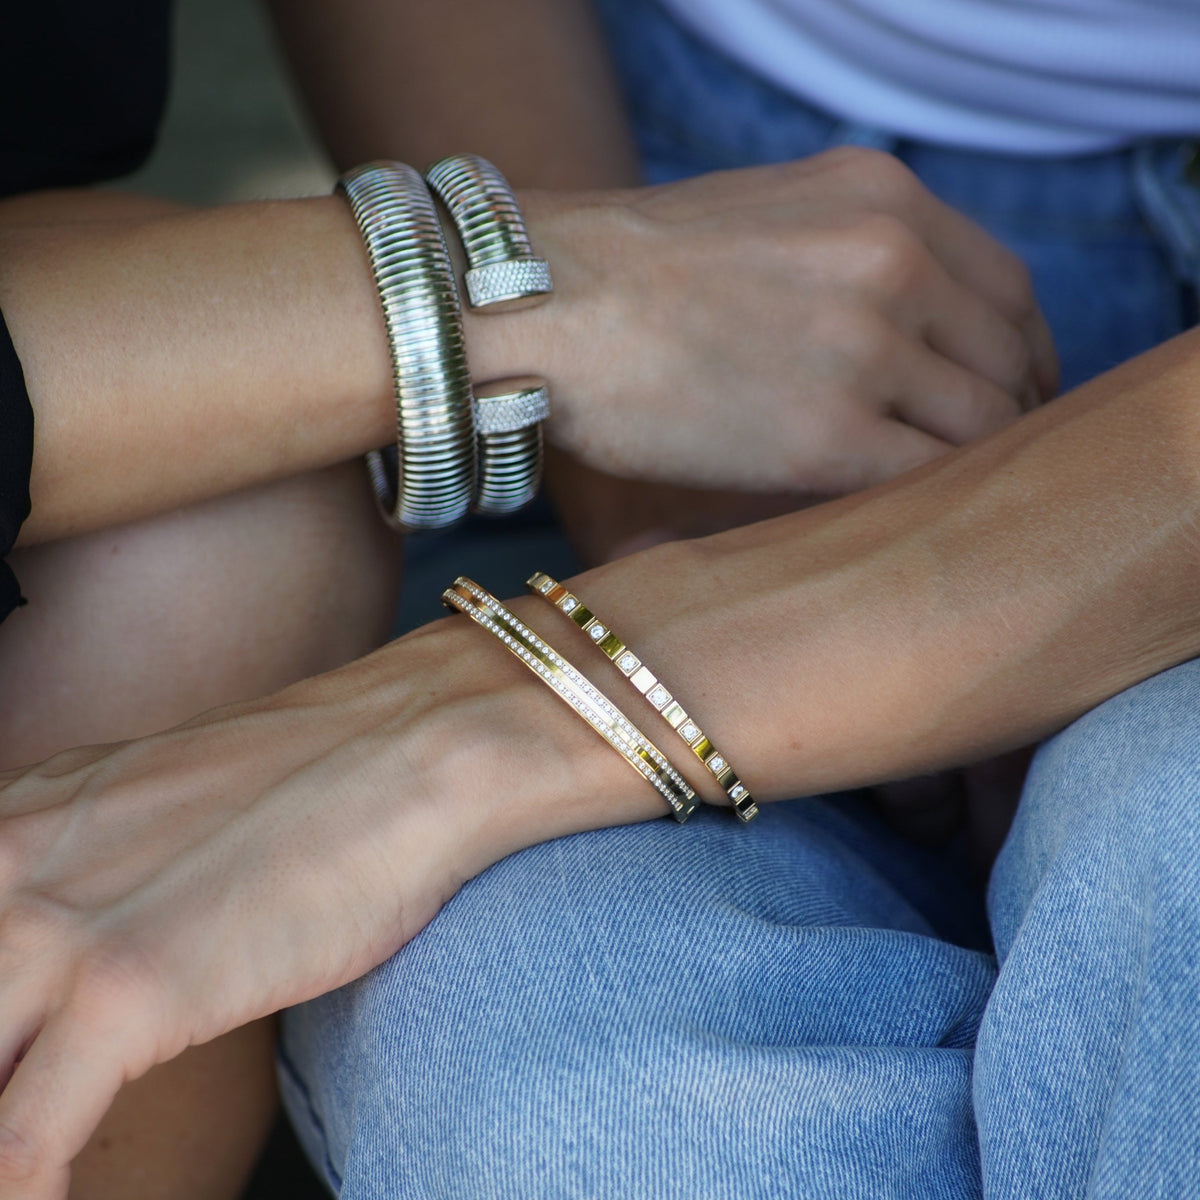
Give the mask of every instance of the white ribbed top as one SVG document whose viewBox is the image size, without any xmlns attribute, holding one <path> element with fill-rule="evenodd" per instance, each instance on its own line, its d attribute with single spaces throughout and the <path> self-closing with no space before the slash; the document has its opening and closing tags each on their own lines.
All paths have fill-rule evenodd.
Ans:
<svg viewBox="0 0 1200 1200">
<path fill-rule="evenodd" d="M 1145 136 L 1200 135 L 1200 0 L 664 0 L 683 24 L 781 87 L 840 116 L 906 136 L 963 147 L 1014 153 L 1048 154 L 1097 152 Z"/>
</svg>

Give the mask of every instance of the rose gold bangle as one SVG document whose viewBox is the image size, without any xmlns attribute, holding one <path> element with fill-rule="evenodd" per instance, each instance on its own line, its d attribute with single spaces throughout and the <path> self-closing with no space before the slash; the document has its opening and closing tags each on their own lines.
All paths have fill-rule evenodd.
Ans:
<svg viewBox="0 0 1200 1200">
<path fill-rule="evenodd" d="M 682 824 L 698 805 L 695 791 L 671 764 L 663 753 L 592 683 L 486 590 L 463 576 L 442 594 L 443 604 L 463 613 L 491 633 L 624 757 L 631 766 L 664 797 L 677 820 Z"/>
<path fill-rule="evenodd" d="M 536 572 L 527 582 L 528 588 L 568 616 L 614 664 L 633 686 L 676 732 L 726 792 L 739 819 L 746 823 L 758 814 L 758 807 L 747 787 L 738 777 L 728 762 L 670 692 L 631 649 L 576 596 L 544 572 Z"/>
</svg>

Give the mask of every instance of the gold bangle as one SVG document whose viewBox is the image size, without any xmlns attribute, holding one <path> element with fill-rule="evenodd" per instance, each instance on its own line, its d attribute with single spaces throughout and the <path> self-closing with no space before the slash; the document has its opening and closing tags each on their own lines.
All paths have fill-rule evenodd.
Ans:
<svg viewBox="0 0 1200 1200">
<path fill-rule="evenodd" d="M 465 614 L 499 639 L 508 649 L 621 754 L 632 767 L 664 797 L 680 824 L 698 807 L 695 791 L 648 738 L 606 697 L 593 684 L 484 589 L 463 576 L 442 593 L 443 604 Z"/>
<path fill-rule="evenodd" d="M 544 572 L 536 572 L 526 583 L 530 591 L 542 597 L 570 618 L 612 662 L 669 724 L 716 779 L 728 796 L 739 819 L 748 823 L 758 812 L 758 807 L 747 787 L 738 777 L 725 758 L 661 682 L 629 648 L 574 595 Z"/>
</svg>

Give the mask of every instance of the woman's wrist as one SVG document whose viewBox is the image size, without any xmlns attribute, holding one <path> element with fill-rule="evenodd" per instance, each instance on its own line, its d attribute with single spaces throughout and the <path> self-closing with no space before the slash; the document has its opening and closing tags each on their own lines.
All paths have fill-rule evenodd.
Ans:
<svg viewBox="0 0 1200 1200">
<path fill-rule="evenodd" d="M 1200 652 L 1200 625 L 1194 608 L 1200 574 L 1193 533 L 1200 510 L 1200 422 L 1192 416 L 1200 377 L 1200 335 L 1192 333 L 1093 383 L 999 433 L 886 485 L 850 498 L 703 540 L 664 546 L 593 571 L 569 584 L 594 610 L 605 614 L 730 754 L 756 796 L 771 799 L 911 776 L 972 761 L 1040 739 L 1120 690 Z"/>
<path fill-rule="evenodd" d="M 535 254 L 548 260 L 555 290 L 539 304 L 510 311 L 477 311 L 463 304 L 463 322 L 472 377 L 476 384 L 529 375 L 551 377 L 557 395 L 570 379 L 569 365 L 577 349 L 573 321 L 579 256 L 570 236 L 572 217 L 581 207 L 582 195 L 531 191 L 521 191 L 517 196 Z M 457 232 L 442 211 L 443 228 L 461 288 L 466 262 Z"/>
<path fill-rule="evenodd" d="M 398 758 L 410 773 L 408 784 L 434 800 L 445 839 L 440 850 L 457 885 L 509 853 L 536 843 L 590 828 L 654 818 L 667 813 L 666 804 L 649 785 L 635 776 L 619 755 L 531 674 L 500 642 L 462 616 L 440 620 L 398 640 L 362 663 L 364 682 Z M 505 602 L 582 669 L 587 660 L 532 598 L 524 597 Z"/>
</svg>

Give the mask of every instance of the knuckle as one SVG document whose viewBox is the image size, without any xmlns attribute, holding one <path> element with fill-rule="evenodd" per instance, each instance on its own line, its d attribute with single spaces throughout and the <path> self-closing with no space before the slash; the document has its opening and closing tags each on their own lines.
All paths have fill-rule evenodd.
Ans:
<svg viewBox="0 0 1200 1200">
<path fill-rule="evenodd" d="M 922 187 L 913 172 L 892 154 L 876 149 L 864 147 L 842 147 L 843 158 L 840 167 L 853 178 L 859 195 L 872 206 L 885 211 L 905 211 L 923 191 Z"/>
<path fill-rule="evenodd" d="M 881 152 L 855 145 L 838 145 L 823 151 L 813 159 L 799 161 L 818 162 L 828 170 L 836 171 L 849 176 L 856 177 L 869 171 L 869 160 Z"/>
<path fill-rule="evenodd" d="M 153 975 L 144 956 L 126 943 L 104 943 L 90 948 L 80 956 L 73 973 L 70 1005 L 79 1018 L 100 1027 L 108 1027 L 128 1019 L 130 1012 L 142 1010 L 144 1000 L 153 992 Z"/>
<path fill-rule="evenodd" d="M 882 317 L 868 309 L 848 305 L 829 308 L 813 318 L 809 331 L 812 339 L 831 353 L 836 364 L 835 375 L 843 382 L 858 381 L 878 370 L 887 360 L 892 337 L 891 328 Z"/>
<path fill-rule="evenodd" d="M 873 213 L 858 220 L 853 236 L 859 262 L 873 289 L 889 297 L 906 295 L 921 284 L 928 267 L 925 245 L 902 220 L 888 214 Z"/>
</svg>

